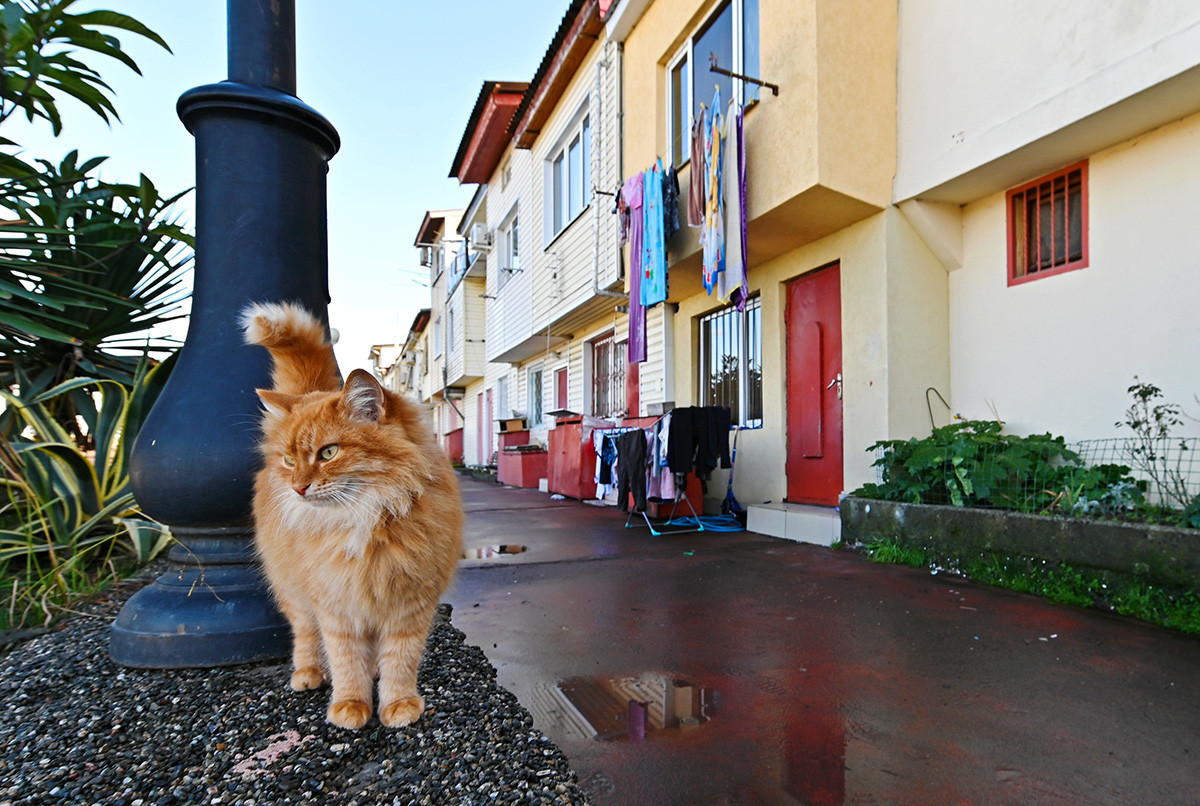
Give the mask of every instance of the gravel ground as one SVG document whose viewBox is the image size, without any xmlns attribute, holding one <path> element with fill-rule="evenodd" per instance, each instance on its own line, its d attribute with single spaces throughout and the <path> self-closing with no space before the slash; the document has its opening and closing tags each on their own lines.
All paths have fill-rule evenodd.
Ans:
<svg viewBox="0 0 1200 806">
<path fill-rule="evenodd" d="M 496 685 L 494 669 L 478 647 L 465 645 L 463 634 L 449 623 L 449 607 L 444 604 L 429 639 L 418 677 L 428 710 L 416 724 L 400 729 L 384 729 L 374 720 L 358 732 L 339 729 L 323 721 L 328 691 L 291 692 L 287 664 L 268 663 L 210 670 L 132 670 L 117 666 L 107 656 L 108 628 L 120 602 L 96 603 L 54 631 L 18 645 L 0 659 L 0 696 L 6 705 L 0 723 L 0 805 L 45 803 L 162 804 L 267 804 L 308 802 L 326 804 L 580 804 L 588 802 L 562 752 L 533 726 L 530 715 L 509 692 Z"/>
</svg>

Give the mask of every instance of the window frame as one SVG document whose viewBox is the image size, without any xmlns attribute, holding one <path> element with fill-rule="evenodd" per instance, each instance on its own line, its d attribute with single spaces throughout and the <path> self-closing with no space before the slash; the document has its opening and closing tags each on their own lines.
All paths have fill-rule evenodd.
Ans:
<svg viewBox="0 0 1200 806">
<path fill-rule="evenodd" d="M 528 424 L 531 428 L 541 424 L 545 417 L 544 398 L 544 372 L 542 368 L 531 368 L 527 374 L 527 402 L 528 400 L 527 411 Z"/>
<path fill-rule="evenodd" d="M 519 209 L 514 206 L 513 210 L 504 218 L 501 224 L 497 229 L 498 253 L 498 262 L 496 282 L 496 289 L 498 293 L 520 269 L 519 226 Z"/>
<path fill-rule="evenodd" d="M 696 42 L 728 7 L 732 10 L 731 28 L 732 32 L 731 52 L 733 65 L 719 65 L 726 70 L 756 77 L 760 70 L 761 30 L 756 31 L 752 48 L 747 42 L 747 4 L 752 5 L 755 22 L 760 21 L 759 0 L 726 0 L 716 6 L 703 20 L 690 31 L 683 44 L 666 63 L 666 150 L 677 169 L 690 161 L 690 131 L 694 120 L 697 61 L 695 51 Z M 738 97 L 747 108 L 759 100 L 761 89 L 758 85 L 730 77 L 721 77 L 721 81 L 728 80 L 732 91 L 730 97 L 723 99 L 726 104 L 733 97 Z M 686 111 L 686 119 L 681 121 L 676 118 L 676 102 L 673 75 L 676 68 L 685 61 L 687 65 L 687 96 L 681 108 Z M 748 51 L 753 51 L 753 57 L 758 63 L 747 68 Z M 707 55 L 703 56 L 701 67 L 707 75 Z M 680 154 L 674 153 L 678 143 Z M 701 100 L 707 103 L 710 97 Z"/>
<path fill-rule="evenodd" d="M 592 415 L 605 418 L 626 414 L 625 384 L 628 349 L 628 340 L 621 338 L 615 331 L 610 331 L 588 341 L 591 373 L 589 403 Z M 602 391 L 602 381 L 605 385 Z"/>
<path fill-rule="evenodd" d="M 1011 189 L 1005 193 L 1005 204 L 1007 255 L 1007 283 L 1010 287 L 1084 268 L 1089 265 L 1089 201 L 1088 160 L 1083 160 L 1050 173 Z M 1023 212 L 1029 209 L 1029 192 L 1039 193 L 1048 184 L 1051 219 L 1056 217 L 1058 180 L 1062 180 L 1063 218 L 1067 225 L 1067 233 L 1063 243 L 1063 261 L 1055 262 L 1054 230 L 1051 228 L 1050 245 L 1051 255 L 1049 264 L 1045 267 L 1031 270 L 1027 266 L 1021 271 L 1022 251 L 1028 262 L 1029 242 L 1028 215 L 1016 215 L 1016 205 L 1020 203 Z M 1072 259 L 1071 175 L 1079 172 L 1079 233 L 1079 257 Z"/>
<path fill-rule="evenodd" d="M 744 311 L 738 311 L 735 305 L 727 305 L 697 317 L 699 369 L 697 376 L 698 390 L 697 398 L 702 406 L 714 405 L 730 407 L 732 416 L 732 425 L 747 429 L 763 428 L 762 361 L 762 295 L 756 294 L 748 299 Z M 726 347 L 731 346 L 736 340 L 738 364 L 736 382 L 736 401 L 718 399 L 712 394 L 710 345 L 719 339 L 715 334 L 706 338 L 706 326 L 719 321 L 736 326 L 736 334 L 728 333 L 722 338 Z M 750 373 L 757 369 L 757 387 L 751 382 Z M 748 416 L 757 409 L 757 417 Z"/>
<path fill-rule="evenodd" d="M 591 138 L 590 113 L 586 104 L 574 116 L 544 160 L 544 243 L 546 247 L 589 209 L 592 202 L 591 175 L 593 144 Z M 572 170 L 572 151 L 578 147 L 578 172 Z"/>
</svg>

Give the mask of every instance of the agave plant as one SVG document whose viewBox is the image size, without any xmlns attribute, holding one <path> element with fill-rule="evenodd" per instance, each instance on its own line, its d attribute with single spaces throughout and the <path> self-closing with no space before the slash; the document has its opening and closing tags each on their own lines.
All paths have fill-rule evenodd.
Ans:
<svg viewBox="0 0 1200 806">
<path fill-rule="evenodd" d="M 193 240 L 172 216 L 171 207 L 183 194 L 164 199 L 145 175 L 138 185 L 102 183 L 90 175 L 106 158 L 94 158 L 79 165 L 77 152 L 69 153 L 58 166 L 39 159 L 41 171 L 0 182 L 0 202 L 15 216 L 0 225 L 0 386 L 14 383 L 16 365 L 31 373 L 52 366 L 58 382 L 83 374 L 130 383 L 147 330 L 183 316 L 179 305 L 187 295 L 182 283 L 191 264 Z"/>
<path fill-rule="evenodd" d="M 76 378 L 39 393 L 30 385 L 22 395 L 0 390 L 0 397 L 19 422 L 19 437 L 0 442 L 1 485 L 7 493 L 7 505 L 0 513 L 0 564 L 21 560 L 51 570 L 69 562 L 79 563 L 121 557 L 140 564 L 151 560 L 171 540 L 167 528 L 142 515 L 130 490 L 128 464 L 131 443 L 170 370 L 172 360 L 152 367 L 147 361 L 139 366 L 132 389 L 107 379 Z M 93 438 L 94 452 L 83 452 L 46 407 L 57 398 L 93 388 L 86 418 Z"/>
</svg>

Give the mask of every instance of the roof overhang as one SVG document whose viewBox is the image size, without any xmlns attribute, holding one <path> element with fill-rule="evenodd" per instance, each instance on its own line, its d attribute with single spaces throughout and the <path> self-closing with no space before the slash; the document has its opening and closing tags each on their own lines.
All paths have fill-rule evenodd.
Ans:
<svg viewBox="0 0 1200 806">
<path fill-rule="evenodd" d="M 527 82 L 507 82 L 487 81 L 483 85 L 454 159 L 449 176 L 458 179 L 461 184 L 478 184 L 487 182 L 496 168 L 510 139 L 509 132 L 514 115 L 522 100 L 528 87 Z"/>
<path fill-rule="evenodd" d="M 574 0 L 564 17 L 514 117 L 512 129 L 515 148 L 530 149 L 593 45 L 598 39 L 605 26 L 600 14 L 600 0 Z"/>
<path fill-rule="evenodd" d="M 427 211 L 425 214 L 414 242 L 414 246 L 422 246 L 434 244 L 439 232 L 443 227 L 446 217 L 444 211 Z"/>
</svg>

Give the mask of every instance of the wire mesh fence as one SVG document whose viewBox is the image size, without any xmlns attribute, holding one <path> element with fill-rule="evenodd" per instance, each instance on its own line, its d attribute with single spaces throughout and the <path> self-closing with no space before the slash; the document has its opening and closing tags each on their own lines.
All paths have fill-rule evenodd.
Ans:
<svg viewBox="0 0 1200 806">
<path fill-rule="evenodd" d="M 964 429 L 942 432 L 943 441 L 890 441 L 876 445 L 877 484 L 866 485 L 860 494 L 898 501 L 1012 509 L 1077 517 L 1141 517 L 1152 514 L 1152 520 L 1187 521 L 1186 512 L 1200 520 L 1200 438 L 1110 438 L 1067 443 L 1059 436 L 1014 437 L 993 432 Z"/>
<path fill-rule="evenodd" d="M 1110 438 L 1079 441 L 1069 446 L 1077 453 L 1084 464 L 1091 466 L 1111 464 L 1127 466 L 1134 478 L 1146 484 L 1145 498 L 1148 505 L 1172 509 L 1185 510 L 1200 494 L 1200 438 L 1141 439 L 1137 438 Z"/>
</svg>

